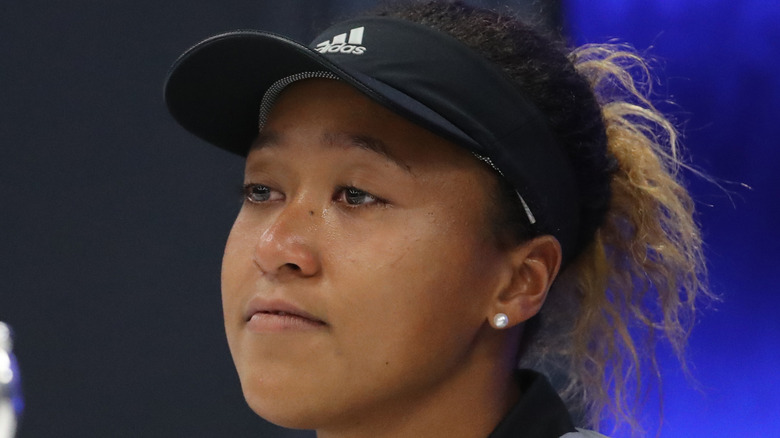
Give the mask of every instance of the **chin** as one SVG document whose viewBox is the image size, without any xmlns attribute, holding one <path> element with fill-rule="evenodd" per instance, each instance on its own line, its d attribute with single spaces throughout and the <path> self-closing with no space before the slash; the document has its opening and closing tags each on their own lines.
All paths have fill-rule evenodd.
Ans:
<svg viewBox="0 0 780 438">
<path fill-rule="evenodd" d="M 278 426 L 294 429 L 316 429 L 327 422 L 329 408 L 334 408 L 329 402 L 322 403 L 318 401 L 323 397 L 316 397 L 319 391 L 306 390 L 298 386 L 292 387 L 275 379 L 269 379 L 265 376 L 241 376 L 242 391 L 247 404 L 258 416 Z"/>
<path fill-rule="evenodd" d="M 291 429 L 303 429 L 312 430 L 319 429 L 323 424 L 327 423 L 327 417 L 321 409 L 316 409 L 310 406 L 304 400 L 293 400 L 283 397 L 264 397 L 253 393 L 249 394 L 244 392 L 245 399 L 250 408 L 259 416 L 265 420 L 278 426 Z"/>
</svg>

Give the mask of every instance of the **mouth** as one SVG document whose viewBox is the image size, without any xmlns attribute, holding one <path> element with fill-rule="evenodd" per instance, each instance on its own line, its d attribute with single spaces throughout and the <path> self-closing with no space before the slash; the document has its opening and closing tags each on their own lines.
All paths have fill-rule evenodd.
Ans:
<svg viewBox="0 0 780 438">
<path fill-rule="evenodd" d="M 268 332 L 289 331 L 319 329 L 327 326 L 327 323 L 296 305 L 285 301 L 270 301 L 259 299 L 254 299 L 249 304 L 247 311 L 244 316 L 247 326 L 251 331 L 262 332 Z"/>
</svg>

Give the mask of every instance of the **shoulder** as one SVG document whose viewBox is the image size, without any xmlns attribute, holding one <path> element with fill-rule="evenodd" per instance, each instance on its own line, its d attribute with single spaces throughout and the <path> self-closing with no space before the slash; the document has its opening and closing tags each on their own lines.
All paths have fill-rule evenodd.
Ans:
<svg viewBox="0 0 780 438">
<path fill-rule="evenodd" d="M 593 431 L 582 429 L 577 428 L 577 432 L 571 432 L 564 435 L 559 438 L 608 438 L 608 437 Z"/>
</svg>

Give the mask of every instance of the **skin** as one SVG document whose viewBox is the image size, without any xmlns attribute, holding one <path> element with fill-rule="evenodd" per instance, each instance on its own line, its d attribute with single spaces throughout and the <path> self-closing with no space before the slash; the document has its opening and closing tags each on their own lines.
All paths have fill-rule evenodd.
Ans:
<svg viewBox="0 0 780 438">
<path fill-rule="evenodd" d="M 248 196 L 231 231 L 224 253 L 222 283 L 224 316 L 228 341 L 247 403 L 258 415 L 285 427 L 316 429 L 319 437 L 486 437 L 520 395 L 512 380 L 521 323 L 538 312 L 560 264 L 560 248 L 556 240 L 546 235 L 509 250 L 499 249 L 490 233 L 489 201 L 497 176 L 468 152 L 398 116 L 339 81 L 312 79 L 293 84 L 280 95 L 256 145 L 247 157 L 245 176 Z M 281 317 L 260 328 L 247 322 L 247 307 L 258 298 L 289 303 L 320 322 L 314 323 Z M 498 311 L 509 315 L 510 327 L 499 331 L 488 323 Z"/>
</svg>

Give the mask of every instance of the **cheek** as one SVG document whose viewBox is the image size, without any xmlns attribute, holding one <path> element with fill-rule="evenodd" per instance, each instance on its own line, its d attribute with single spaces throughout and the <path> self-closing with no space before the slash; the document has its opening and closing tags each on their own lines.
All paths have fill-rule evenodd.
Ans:
<svg viewBox="0 0 780 438">
<path fill-rule="evenodd" d="M 339 325 L 334 325 L 334 366 L 328 376 L 339 376 L 331 394 L 340 394 L 349 399 L 342 402 L 357 405 L 369 405 L 376 400 L 403 400 L 431 390 L 467 362 L 484 321 L 481 310 L 483 302 L 475 291 L 483 285 L 475 271 L 466 271 L 460 263 L 446 263 L 447 257 L 430 257 L 438 252 L 412 244 L 396 246 L 385 242 L 382 252 L 375 255 L 386 258 L 387 262 L 378 261 L 376 268 L 362 277 L 359 296 L 344 296 L 333 310 L 339 317 Z M 399 249 L 404 254 L 399 256 L 393 249 Z"/>
<path fill-rule="evenodd" d="M 253 226 L 250 222 L 245 219 L 243 209 L 237 217 L 232 226 L 226 242 L 223 260 L 223 268 L 224 266 L 224 261 L 230 258 L 240 252 L 245 252 L 251 245 L 250 238 L 251 240 L 250 231 Z"/>
<path fill-rule="evenodd" d="M 224 322 L 228 337 L 228 341 L 232 343 L 232 332 L 241 321 L 242 292 L 248 288 L 254 280 L 254 273 L 256 269 L 253 262 L 252 253 L 254 247 L 252 243 L 252 235 L 249 231 L 248 224 L 239 217 L 231 229 L 226 243 L 222 261 L 221 280 L 221 290 Z"/>
<path fill-rule="evenodd" d="M 354 291 L 358 294 L 341 301 L 335 311 L 350 324 L 343 332 L 354 335 L 350 342 L 358 344 L 357 351 L 370 351 L 381 365 L 403 361 L 413 365 L 436 352 L 448 357 L 454 349 L 469 344 L 463 339 L 474 335 L 484 321 L 483 310 L 492 280 L 493 254 L 461 228 L 438 221 L 434 215 L 425 215 L 425 220 L 418 222 L 408 221 L 391 232 L 377 233 L 364 239 L 358 250 L 353 250 L 342 265 L 345 269 L 341 278 L 350 278 L 352 285 L 340 281 L 338 289 L 342 291 Z"/>
<path fill-rule="evenodd" d="M 232 291 L 236 285 L 236 283 L 244 274 L 249 247 L 246 233 L 239 218 L 232 227 L 225 245 L 222 261 L 222 268 L 221 273 L 222 283 L 223 299 L 226 292 Z"/>
<path fill-rule="evenodd" d="M 236 277 L 246 275 L 248 268 L 253 265 L 253 256 L 258 236 L 258 230 L 261 230 L 263 225 L 245 217 L 243 209 L 239 214 L 232 226 L 225 245 L 222 262 L 222 271 L 223 281 L 226 279 L 230 280 Z"/>
</svg>

